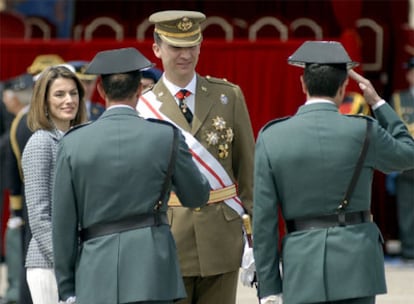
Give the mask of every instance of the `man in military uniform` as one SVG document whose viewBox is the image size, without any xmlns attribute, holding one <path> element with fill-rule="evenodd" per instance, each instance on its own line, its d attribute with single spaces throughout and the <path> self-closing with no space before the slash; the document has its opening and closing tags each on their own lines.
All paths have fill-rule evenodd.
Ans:
<svg viewBox="0 0 414 304">
<path fill-rule="evenodd" d="M 156 82 L 158 82 L 158 81 L 162 75 L 162 71 L 155 67 L 152 67 L 148 69 L 142 71 L 142 77 L 141 81 L 142 87 L 143 92 L 153 87 Z"/>
<path fill-rule="evenodd" d="M 10 148 L 6 156 L 8 164 L 9 184 L 9 202 L 10 216 L 8 220 L 5 237 L 6 255 L 6 260 L 8 279 L 8 286 L 5 297 L 8 303 L 31 303 L 30 294 L 27 292 L 26 300 L 18 299 L 23 292 L 22 288 L 27 291 L 27 284 L 21 277 L 25 273 L 24 268 L 24 250 L 26 234 L 28 229 L 27 220 L 27 212 L 24 204 L 23 195 L 23 181 L 20 162 L 21 154 L 28 139 L 32 133 L 28 128 L 26 124 L 26 116 L 31 98 L 33 85 L 33 77 L 29 74 L 24 74 L 7 81 L 5 85 L 5 90 L 3 93 L 3 100 L 7 107 L 15 116 L 10 129 Z"/>
<path fill-rule="evenodd" d="M 3 83 L 0 83 L 0 224 L 7 220 L 7 219 L 3 212 L 4 208 L 4 204 L 7 204 L 7 200 L 3 200 L 5 199 L 8 192 L 8 163 L 6 157 L 7 152 L 9 143 L 9 132 L 12 120 L 14 119 L 14 115 L 7 110 L 6 106 L 3 102 Z M 0 228 L 0 262 L 4 262 L 3 238 L 3 234 Z M 0 303 L 5 302 L 2 300 L 0 296 Z"/>
<path fill-rule="evenodd" d="M 288 60 L 290 64 L 304 67 L 304 73 L 301 77 L 302 88 L 307 100 L 293 117 L 272 121 L 262 129 L 257 139 L 254 174 L 255 181 L 254 192 L 253 242 L 258 281 L 258 294 L 263 304 L 279 303 L 280 294 L 286 304 L 306 303 L 375 304 L 375 296 L 386 292 L 382 236 L 370 213 L 372 176 L 375 169 L 386 172 L 414 168 L 414 141 L 407 129 L 390 106 L 378 95 L 370 82 L 351 69 L 356 63 L 352 62 L 342 45 L 338 42 L 308 41 L 301 45 Z M 358 83 L 377 120 L 367 116 L 358 115 L 350 116 L 341 114 L 338 109 L 343 99 L 348 81 L 348 75 Z M 278 213 L 281 209 L 289 233 L 284 237 L 281 253 L 278 249 Z M 282 261 L 282 275 L 279 266 Z"/>
<path fill-rule="evenodd" d="M 164 74 L 151 90 L 144 93 L 138 103 L 138 111 L 142 116 L 160 118 L 174 123 L 185 134 L 186 140 L 193 152 L 193 158 L 209 180 L 212 189 L 208 205 L 201 208 L 186 208 L 173 196 L 169 203 L 169 218 L 177 245 L 180 262 L 188 297 L 179 303 L 204 304 L 235 304 L 238 276 L 244 245 L 241 216 L 246 212 L 250 213 L 252 208 L 252 184 L 254 137 L 246 104 L 240 87 L 225 80 L 197 74 L 195 70 L 199 57 L 202 39 L 200 23 L 205 20 L 205 15 L 199 12 L 189 11 L 162 11 L 149 16 L 149 21 L 155 24 L 153 51 L 156 57 L 162 60 Z"/>
<path fill-rule="evenodd" d="M 91 122 L 95 120 L 105 111 L 105 107 L 101 104 L 97 102 L 91 100 L 95 91 L 96 85 L 97 76 L 95 75 L 85 74 L 86 69 L 89 62 L 80 60 L 78 61 L 70 61 L 66 63 L 74 67 L 77 76 L 80 80 L 84 87 L 85 91 L 85 102 L 87 110 L 88 118 Z"/>
<path fill-rule="evenodd" d="M 68 302 L 75 297 L 78 303 L 135 303 L 170 304 L 186 295 L 179 268 L 174 240 L 169 227 L 166 211 L 171 186 L 187 207 L 200 207 L 208 201 L 209 184 L 192 160 L 188 147 L 179 131 L 173 125 L 157 120 L 146 120 L 138 116 L 135 108 L 141 91 L 140 70 L 148 67 L 152 64 L 134 48 L 101 51 L 92 60 L 85 73 L 102 75 L 97 89 L 109 108 L 95 121 L 68 132 L 62 140 L 58 153 L 52 211 L 54 260 L 60 300 Z M 81 244 L 78 243 L 78 227 L 81 227 Z"/>
<path fill-rule="evenodd" d="M 399 232 L 399 236 L 401 243 L 401 255 L 404 261 L 414 263 L 414 170 L 408 170 L 392 175 L 386 178 L 395 178 L 395 186 Z M 406 125 L 411 135 L 414 137 L 414 56 L 407 61 L 405 65 L 406 71 L 406 79 L 409 85 L 408 89 L 394 93 L 390 103 L 400 117 Z"/>
</svg>

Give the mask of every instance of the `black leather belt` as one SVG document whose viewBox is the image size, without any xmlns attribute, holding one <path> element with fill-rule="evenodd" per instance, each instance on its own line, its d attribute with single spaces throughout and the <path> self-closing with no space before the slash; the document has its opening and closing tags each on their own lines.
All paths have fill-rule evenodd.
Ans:
<svg viewBox="0 0 414 304">
<path fill-rule="evenodd" d="M 169 224 L 167 216 L 165 212 L 157 212 L 152 214 L 144 214 L 133 216 L 123 219 L 116 221 L 106 223 L 102 223 L 96 224 L 86 228 L 80 229 L 80 239 L 84 242 L 93 238 L 116 233 L 124 232 L 129 230 L 133 230 L 146 227 L 163 225 L 167 225 Z"/>
<path fill-rule="evenodd" d="M 286 221 L 287 229 L 289 233 L 302 230 L 316 229 L 329 228 L 329 227 L 342 226 L 358 224 L 366 222 L 372 222 L 372 216 L 370 211 L 360 211 L 356 212 L 347 212 L 349 213 L 342 212 L 335 214 L 308 218 L 288 220 Z"/>
</svg>

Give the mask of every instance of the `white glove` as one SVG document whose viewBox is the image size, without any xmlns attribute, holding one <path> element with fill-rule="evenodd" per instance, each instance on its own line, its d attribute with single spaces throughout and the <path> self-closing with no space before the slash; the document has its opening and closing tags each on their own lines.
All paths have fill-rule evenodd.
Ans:
<svg viewBox="0 0 414 304">
<path fill-rule="evenodd" d="M 260 304 L 283 304 L 282 295 L 271 295 L 260 299 Z"/>
<path fill-rule="evenodd" d="M 59 301 L 59 304 L 76 304 L 76 296 L 72 296 L 67 299 L 65 300 L 67 301 Z"/>
<path fill-rule="evenodd" d="M 255 263 L 253 253 L 253 248 L 251 248 L 246 245 L 244 251 L 242 260 L 240 277 L 241 283 L 245 286 L 252 287 L 254 282 L 256 269 L 255 267 Z"/>
<path fill-rule="evenodd" d="M 7 227 L 10 229 L 14 229 L 24 225 L 23 220 L 21 217 L 13 216 L 15 217 L 10 217 L 7 223 Z"/>
</svg>

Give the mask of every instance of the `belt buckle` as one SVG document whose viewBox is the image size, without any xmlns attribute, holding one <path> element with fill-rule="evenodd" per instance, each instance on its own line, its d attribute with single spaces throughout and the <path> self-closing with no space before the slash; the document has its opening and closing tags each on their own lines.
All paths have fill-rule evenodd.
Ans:
<svg viewBox="0 0 414 304">
<path fill-rule="evenodd" d="M 345 212 L 341 211 L 339 211 L 338 214 L 338 220 L 339 226 L 346 226 L 346 219 Z"/>
</svg>

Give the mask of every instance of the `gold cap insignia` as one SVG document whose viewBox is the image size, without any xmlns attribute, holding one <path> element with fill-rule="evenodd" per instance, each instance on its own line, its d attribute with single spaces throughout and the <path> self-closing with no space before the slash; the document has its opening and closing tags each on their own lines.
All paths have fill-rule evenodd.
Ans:
<svg viewBox="0 0 414 304">
<path fill-rule="evenodd" d="M 182 20 L 179 21 L 177 25 L 177 28 L 181 31 L 185 32 L 189 30 L 190 30 L 193 25 L 192 21 L 188 18 L 187 17 L 183 17 Z"/>
</svg>

